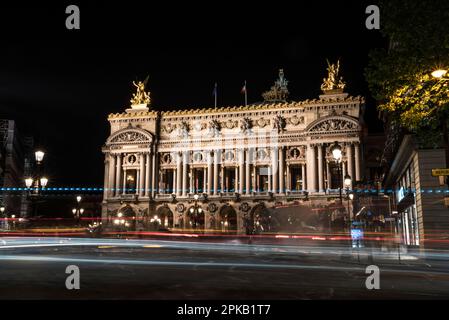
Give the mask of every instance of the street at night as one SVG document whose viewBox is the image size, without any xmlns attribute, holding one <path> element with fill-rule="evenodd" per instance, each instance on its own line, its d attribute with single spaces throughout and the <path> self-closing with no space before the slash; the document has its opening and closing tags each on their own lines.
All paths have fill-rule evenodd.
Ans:
<svg viewBox="0 0 449 320">
<path fill-rule="evenodd" d="M 233 242 L 219 243 L 176 241 L 108 239 L 24 238 L 3 238 L 1 246 L 0 298 L 15 299 L 173 299 L 177 300 L 202 299 L 364 299 L 447 299 L 449 294 L 448 253 L 438 252 L 427 258 L 417 253 L 403 254 L 399 263 L 397 252 L 386 253 L 380 250 L 359 249 L 359 263 L 356 250 L 336 246 L 328 247 L 320 245 L 308 246 L 251 245 Z M 382 269 L 381 291 L 369 291 L 365 289 L 366 266 L 374 263 Z M 82 279 L 81 289 L 70 291 L 65 288 L 66 267 L 73 264 L 79 266 Z"/>
</svg>

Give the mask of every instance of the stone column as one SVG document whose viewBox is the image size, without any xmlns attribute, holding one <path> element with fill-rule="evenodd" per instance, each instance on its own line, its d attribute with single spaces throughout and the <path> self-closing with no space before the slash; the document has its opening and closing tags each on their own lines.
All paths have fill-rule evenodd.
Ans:
<svg viewBox="0 0 449 320">
<path fill-rule="evenodd" d="M 111 154 L 109 154 L 109 179 L 108 188 L 109 188 L 108 192 L 109 196 L 107 197 L 114 197 L 116 194 L 116 186 L 115 182 L 116 168 L 116 156 Z"/>
<path fill-rule="evenodd" d="M 121 185 L 122 167 L 122 155 L 120 154 L 117 155 L 116 168 L 116 180 L 115 178 L 116 185 L 115 190 L 116 188 L 115 194 L 117 197 L 120 193 Z"/>
<path fill-rule="evenodd" d="M 326 170 L 327 184 L 326 188 L 329 189 L 331 188 L 331 179 L 330 166 L 328 161 L 326 161 Z"/>
<path fill-rule="evenodd" d="M 303 164 L 301 165 L 302 185 L 302 191 L 306 191 L 307 189 L 307 182 L 306 171 L 305 164 Z"/>
<path fill-rule="evenodd" d="M 238 168 L 240 167 L 236 166 L 235 167 L 235 174 L 234 172 L 235 179 L 234 188 L 234 192 L 239 192 L 239 177 L 238 172 L 239 172 Z"/>
<path fill-rule="evenodd" d="M 137 170 L 137 174 L 134 193 L 137 195 L 139 195 L 140 189 L 140 183 L 142 175 L 140 170 L 141 169 Z"/>
<path fill-rule="evenodd" d="M 221 192 L 224 192 L 225 188 L 225 168 L 222 163 L 221 166 Z M 227 186 L 226 187 L 227 189 Z"/>
<path fill-rule="evenodd" d="M 182 189 L 181 191 L 182 197 L 186 197 L 187 191 L 187 170 L 188 154 L 187 152 L 183 152 L 182 155 Z"/>
<path fill-rule="evenodd" d="M 245 174 L 245 191 L 246 195 L 250 195 L 250 190 L 251 184 L 250 180 L 251 176 L 250 169 L 250 151 L 248 148 L 246 151 Z"/>
<path fill-rule="evenodd" d="M 322 145 L 319 145 L 317 146 L 318 150 L 318 178 L 319 192 L 324 192 L 324 177 L 323 172 L 323 154 Z"/>
<path fill-rule="evenodd" d="M 352 149 L 352 145 L 348 143 L 346 146 L 347 161 L 348 173 L 351 177 L 351 178 L 353 182 L 355 178 L 353 168 L 353 162 Z M 352 184 L 351 182 L 350 188 L 352 191 Z"/>
<path fill-rule="evenodd" d="M 189 190 L 192 195 L 194 192 L 194 186 L 195 188 L 194 181 L 194 169 L 192 168 L 191 167 L 189 172 L 190 174 L 189 183 L 190 187 Z"/>
<path fill-rule="evenodd" d="M 205 166 L 203 169 L 203 188 L 202 186 L 203 193 L 206 193 L 207 185 L 207 171 L 206 173 L 207 168 Z"/>
<path fill-rule="evenodd" d="M 183 163 L 182 154 L 179 152 L 178 151 L 177 158 L 177 171 L 176 176 L 177 174 L 176 185 L 176 194 L 177 196 L 181 196 L 182 182 L 182 161 Z"/>
<path fill-rule="evenodd" d="M 291 179 L 290 166 L 287 162 L 286 167 L 286 180 L 287 178 L 286 185 L 286 189 L 287 189 L 286 191 L 290 192 L 291 190 Z"/>
<path fill-rule="evenodd" d="M 153 152 L 152 157 L 152 166 L 151 185 L 151 194 L 152 198 L 155 198 L 156 192 L 158 192 L 159 192 L 158 175 L 155 173 L 158 172 L 158 165 L 157 161 L 156 152 Z"/>
<path fill-rule="evenodd" d="M 285 192 L 284 184 L 285 180 L 284 171 L 284 149 L 285 148 L 281 147 L 279 149 L 279 192 L 282 194 L 286 193 Z"/>
<path fill-rule="evenodd" d="M 317 191 L 316 182 L 316 176 L 317 172 L 316 167 L 316 161 L 315 146 L 310 144 L 307 148 L 306 156 L 307 160 L 307 188 L 310 193 L 316 192 Z"/>
<path fill-rule="evenodd" d="M 341 179 L 342 179 L 341 183 L 341 187 L 344 189 L 345 188 L 344 181 L 345 176 L 347 171 L 346 170 L 346 162 L 342 162 L 341 165 L 342 175 Z"/>
<path fill-rule="evenodd" d="M 145 190 L 144 195 L 145 197 L 149 197 L 150 191 L 150 185 L 151 167 L 152 169 L 151 162 L 151 155 L 152 154 L 148 153 L 146 155 L 146 160 L 145 179 Z"/>
<path fill-rule="evenodd" d="M 269 165 L 268 168 L 268 190 L 269 192 L 273 192 L 272 187 L 272 166 Z M 261 187 L 263 187 L 262 185 Z"/>
<path fill-rule="evenodd" d="M 278 168 L 279 164 L 278 163 L 278 152 L 279 152 L 277 147 L 273 147 L 275 148 L 272 148 L 272 191 L 275 195 L 276 194 L 279 192 L 278 187 L 278 174 L 280 174 Z"/>
<path fill-rule="evenodd" d="M 104 172 L 104 176 L 103 195 L 103 201 L 106 201 L 108 197 L 109 189 L 109 178 L 110 180 L 109 173 L 109 166 L 110 158 L 109 154 L 106 154 L 105 156 L 104 165 L 105 167 Z"/>
<path fill-rule="evenodd" d="M 360 146 L 357 142 L 354 146 L 355 156 L 355 181 L 360 181 L 361 179 L 361 172 L 360 153 Z"/>
<path fill-rule="evenodd" d="M 176 194 L 176 173 L 177 173 L 176 169 L 173 169 L 173 188 L 172 193 L 175 194 Z"/>
<path fill-rule="evenodd" d="M 143 196 L 145 192 L 145 177 L 146 179 L 145 172 L 145 156 L 142 152 L 140 155 L 140 173 L 139 178 L 140 176 L 139 183 L 139 193 L 138 191 L 139 196 Z"/>
<path fill-rule="evenodd" d="M 240 149 L 239 154 L 239 188 L 238 190 L 239 194 L 243 194 L 244 190 L 244 173 L 245 173 L 244 169 L 245 155 L 245 151 L 244 149 Z"/>
<path fill-rule="evenodd" d="M 212 182 L 212 156 L 210 151 L 208 151 L 207 154 L 207 188 L 206 192 L 209 196 L 211 194 L 213 189 Z"/>
<path fill-rule="evenodd" d="M 125 168 L 123 171 L 123 187 L 122 194 L 126 194 L 126 185 L 127 171 Z"/>
<path fill-rule="evenodd" d="M 213 181 L 214 179 L 213 186 L 213 195 L 217 195 L 218 193 L 218 167 L 219 157 L 219 153 L 216 149 L 216 151 L 214 151 L 214 158 Z"/>
</svg>

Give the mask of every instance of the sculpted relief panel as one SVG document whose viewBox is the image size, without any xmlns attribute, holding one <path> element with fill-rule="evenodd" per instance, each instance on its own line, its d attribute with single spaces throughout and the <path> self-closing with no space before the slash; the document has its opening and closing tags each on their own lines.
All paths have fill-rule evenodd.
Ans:
<svg viewBox="0 0 449 320">
<path fill-rule="evenodd" d="M 357 124 L 347 120 L 341 119 L 329 119 L 319 123 L 310 129 L 311 132 L 325 132 L 330 131 L 349 130 L 353 130 L 358 129 L 358 125 Z"/>
</svg>

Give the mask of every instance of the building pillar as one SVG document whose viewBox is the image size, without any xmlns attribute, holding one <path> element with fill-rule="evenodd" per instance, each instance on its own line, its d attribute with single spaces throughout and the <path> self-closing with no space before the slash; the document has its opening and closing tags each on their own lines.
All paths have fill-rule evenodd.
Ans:
<svg viewBox="0 0 449 320">
<path fill-rule="evenodd" d="M 286 191 L 289 192 L 291 191 L 291 177 L 290 166 L 287 162 L 286 167 L 286 180 L 287 178 L 286 185 Z"/>
<path fill-rule="evenodd" d="M 145 190 L 144 195 L 145 197 L 149 197 L 150 193 L 150 183 L 152 166 L 151 163 L 151 155 L 152 154 L 148 153 L 146 155 L 146 160 L 145 179 Z"/>
<path fill-rule="evenodd" d="M 206 193 L 209 195 L 211 195 L 213 189 L 212 182 L 212 156 L 210 151 L 208 151 L 207 154 L 207 186 Z"/>
<path fill-rule="evenodd" d="M 140 184 L 142 173 L 141 175 L 140 167 L 137 171 L 137 175 L 136 180 L 134 193 L 137 195 L 139 195 L 140 189 Z"/>
<path fill-rule="evenodd" d="M 279 192 L 278 185 L 278 176 L 279 172 L 278 167 L 279 169 L 278 158 L 278 149 L 279 148 L 276 147 L 272 148 L 272 191 L 275 195 L 276 194 Z"/>
<path fill-rule="evenodd" d="M 145 156 L 142 152 L 140 155 L 140 171 L 139 190 L 139 196 L 143 196 L 145 193 L 146 171 L 145 173 Z"/>
<path fill-rule="evenodd" d="M 177 169 L 176 178 L 177 176 L 176 183 L 176 194 L 177 196 L 181 196 L 182 182 L 182 160 L 182 153 L 178 152 L 177 155 Z"/>
<path fill-rule="evenodd" d="M 214 161 L 213 178 L 214 182 L 213 183 L 213 195 L 217 195 L 218 191 L 218 164 L 219 158 L 218 156 L 219 154 L 218 150 L 214 151 Z"/>
<path fill-rule="evenodd" d="M 284 149 L 285 148 L 281 147 L 279 149 L 279 193 L 283 194 L 285 193 L 284 186 L 285 179 L 284 172 Z"/>
<path fill-rule="evenodd" d="M 173 169 L 173 180 L 172 184 L 173 184 L 172 190 L 173 188 L 172 193 L 175 194 L 176 194 L 176 176 L 177 170 L 175 169 Z M 166 184 L 168 184 L 167 182 Z"/>
<path fill-rule="evenodd" d="M 319 192 L 324 192 L 324 185 L 323 158 L 323 148 L 322 144 L 317 146 L 318 150 L 318 184 Z"/>
<path fill-rule="evenodd" d="M 186 197 L 187 189 L 187 170 L 188 154 L 187 152 L 183 152 L 182 155 L 182 189 L 181 191 L 182 197 Z"/>
<path fill-rule="evenodd" d="M 207 185 L 207 169 L 205 166 L 203 169 L 203 188 L 202 186 L 203 193 L 206 193 Z"/>
<path fill-rule="evenodd" d="M 151 184 L 151 195 L 154 200 L 156 194 L 156 189 L 160 189 L 156 186 L 158 186 L 158 180 L 159 180 L 156 174 L 158 166 L 158 164 L 156 160 L 156 152 L 153 152 L 152 157 L 152 165 Z M 158 193 L 159 191 L 159 190 L 157 191 Z"/>
<path fill-rule="evenodd" d="M 234 171 L 235 169 L 234 177 L 235 175 L 234 192 L 239 192 L 239 173 L 238 175 L 239 169 L 238 171 L 239 167 L 237 166 L 235 166 Z"/>
<path fill-rule="evenodd" d="M 255 162 L 253 165 L 253 188 L 254 192 L 258 192 L 259 191 L 258 186 L 257 171 L 257 167 Z"/>
<path fill-rule="evenodd" d="M 104 172 L 104 176 L 103 195 L 103 201 L 106 201 L 108 197 L 109 189 L 109 178 L 110 180 L 109 173 L 109 168 L 110 158 L 109 154 L 106 154 L 105 156 L 104 165 L 105 167 Z"/>
<path fill-rule="evenodd" d="M 307 191 L 307 182 L 306 171 L 305 164 L 302 164 L 301 166 L 301 170 L 302 186 L 302 191 Z"/>
<path fill-rule="evenodd" d="M 344 178 L 346 175 L 346 162 L 342 162 L 341 165 L 342 173 L 341 180 L 342 178 L 341 184 L 341 188 L 345 188 L 344 182 Z"/>
<path fill-rule="evenodd" d="M 317 191 L 316 182 L 316 176 L 317 172 L 316 167 L 316 161 L 315 146 L 313 145 L 308 145 L 306 154 L 307 160 L 307 186 L 309 193 L 313 193 Z"/>
<path fill-rule="evenodd" d="M 361 179 L 361 174 L 360 151 L 360 146 L 357 142 L 354 146 L 355 156 L 355 181 L 360 181 Z"/>
<path fill-rule="evenodd" d="M 115 194 L 117 197 L 120 193 L 121 185 L 122 167 L 122 155 L 120 154 L 117 155 L 116 168 L 116 180 L 115 178 L 116 185 L 115 190 L 116 188 Z"/>
<path fill-rule="evenodd" d="M 251 184 L 250 180 L 251 176 L 250 167 L 250 149 L 247 149 L 246 152 L 245 172 L 245 191 L 246 195 L 250 195 L 250 190 Z"/>
<path fill-rule="evenodd" d="M 268 190 L 269 192 L 273 192 L 272 187 L 272 166 L 269 165 L 268 168 Z"/>
<path fill-rule="evenodd" d="M 352 149 L 352 145 L 348 143 L 346 146 L 347 161 L 348 173 L 351 177 L 351 183 L 350 188 L 352 191 L 352 180 L 353 182 L 355 178 L 353 168 L 353 162 Z"/>
<path fill-rule="evenodd" d="M 115 176 L 116 174 L 116 156 L 112 154 L 109 154 L 109 178 L 108 189 L 109 187 L 108 194 L 108 198 L 113 197 L 115 196 L 116 192 Z"/>
<path fill-rule="evenodd" d="M 127 171 L 125 168 L 123 171 L 123 187 L 122 194 L 126 194 L 126 187 Z"/>
<path fill-rule="evenodd" d="M 239 194 L 243 194 L 244 190 L 244 173 L 245 173 L 244 169 L 245 155 L 245 151 L 244 149 L 240 149 L 239 152 L 239 188 L 238 190 Z"/>
<path fill-rule="evenodd" d="M 329 189 L 331 188 L 331 179 L 330 168 L 329 161 L 326 161 L 326 171 L 327 183 L 326 188 Z"/>
</svg>

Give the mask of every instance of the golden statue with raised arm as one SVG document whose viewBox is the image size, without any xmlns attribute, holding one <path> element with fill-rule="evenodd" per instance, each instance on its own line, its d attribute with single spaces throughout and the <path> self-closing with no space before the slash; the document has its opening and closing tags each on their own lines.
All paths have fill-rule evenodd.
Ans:
<svg viewBox="0 0 449 320">
<path fill-rule="evenodd" d="M 149 105 L 151 101 L 150 96 L 150 92 L 145 92 L 145 88 L 148 81 L 149 76 L 147 76 L 144 82 L 140 81 L 137 82 L 133 81 L 133 84 L 137 89 L 136 93 L 133 93 L 133 97 L 130 101 L 132 105 L 143 105 L 141 104 Z"/>
<path fill-rule="evenodd" d="M 327 60 L 328 67 L 327 68 L 328 73 L 328 77 L 323 79 L 323 84 L 322 82 L 321 88 L 324 92 L 329 91 L 341 91 L 345 88 L 346 84 L 343 80 L 343 79 L 340 75 L 340 66 L 339 59 L 336 64 L 332 64 Z"/>
</svg>

